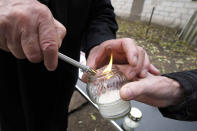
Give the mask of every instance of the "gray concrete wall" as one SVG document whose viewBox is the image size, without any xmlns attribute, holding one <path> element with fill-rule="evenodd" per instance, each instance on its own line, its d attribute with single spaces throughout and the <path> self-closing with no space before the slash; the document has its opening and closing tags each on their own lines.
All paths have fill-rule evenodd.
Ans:
<svg viewBox="0 0 197 131">
<path fill-rule="evenodd" d="M 127 18 L 130 16 L 131 7 L 132 7 L 133 0 L 111 0 L 113 7 L 114 5 L 114 10 L 116 15 L 119 16 Z"/>
<path fill-rule="evenodd" d="M 140 16 L 140 20 L 147 21 L 149 20 L 153 6 L 157 7 L 155 9 L 155 10 L 152 21 L 154 23 L 171 27 L 180 27 L 182 28 L 191 16 L 196 9 L 197 11 L 197 3 L 196 1 L 188 0 L 145 0 L 143 4 L 143 9 L 140 14 L 135 14 Z M 111 0 L 113 7 L 114 5 L 116 15 L 122 17 L 128 18 L 130 19 L 132 18 L 132 14 L 131 12 L 133 9 L 132 5 L 134 0 Z"/>
</svg>

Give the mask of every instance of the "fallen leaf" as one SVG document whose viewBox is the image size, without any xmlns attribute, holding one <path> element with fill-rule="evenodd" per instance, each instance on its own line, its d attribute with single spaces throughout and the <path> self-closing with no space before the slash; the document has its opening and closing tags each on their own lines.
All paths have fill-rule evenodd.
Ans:
<svg viewBox="0 0 197 131">
<path fill-rule="evenodd" d="M 78 121 L 79 124 L 82 124 L 84 122 L 82 121 Z"/>
<path fill-rule="evenodd" d="M 96 120 L 96 116 L 93 115 L 93 113 L 89 113 L 89 114 L 92 119 L 92 120 Z"/>
</svg>

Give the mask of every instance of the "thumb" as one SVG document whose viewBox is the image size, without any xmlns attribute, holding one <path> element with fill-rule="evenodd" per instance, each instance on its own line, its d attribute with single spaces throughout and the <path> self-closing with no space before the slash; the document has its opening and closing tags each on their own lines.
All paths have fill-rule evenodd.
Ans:
<svg viewBox="0 0 197 131">
<path fill-rule="evenodd" d="M 143 83 L 142 83 L 138 81 L 134 82 L 131 82 L 124 85 L 120 90 L 120 95 L 123 100 L 131 100 L 135 99 L 141 95 L 142 95 L 142 94 L 144 90 L 144 88 Z"/>
<path fill-rule="evenodd" d="M 57 32 L 58 38 L 59 36 L 58 48 L 60 48 L 62 41 L 64 38 L 66 34 L 66 28 L 63 26 L 65 25 L 63 25 L 58 21 L 55 19 L 54 18 L 55 27 Z"/>
<path fill-rule="evenodd" d="M 40 47 L 43 54 L 44 60 L 44 64 L 46 68 L 50 71 L 55 70 L 57 66 L 58 60 L 58 37 L 55 25 L 53 19 L 51 15 L 47 15 L 47 17 L 40 18 L 39 31 L 39 33 Z"/>
</svg>

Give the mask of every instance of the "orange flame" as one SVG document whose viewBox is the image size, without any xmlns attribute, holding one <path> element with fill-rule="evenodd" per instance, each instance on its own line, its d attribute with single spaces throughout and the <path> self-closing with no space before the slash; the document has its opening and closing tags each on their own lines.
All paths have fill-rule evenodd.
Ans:
<svg viewBox="0 0 197 131">
<path fill-rule="evenodd" d="M 102 73 L 103 74 L 107 74 L 111 72 L 113 60 L 113 54 L 111 54 L 110 62 L 109 63 Z M 111 78 L 113 76 L 109 74 L 109 76 L 107 76 L 107 79 Z"/>
</svg>

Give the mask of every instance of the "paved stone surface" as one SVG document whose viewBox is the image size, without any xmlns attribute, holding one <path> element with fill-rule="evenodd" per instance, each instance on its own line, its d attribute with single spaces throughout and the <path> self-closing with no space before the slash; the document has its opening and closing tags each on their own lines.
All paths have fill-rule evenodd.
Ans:
<svg viewBox="0 0 197 131">
<path fill-rule="evenodd" d="M 84 104 L 84 103 L 88 102 L 76 91 L 75 91 L 72 97 L 71 103 L 69 107 L 70 108 L 69 111 L 73 112 L 69 115 L 68 130 L 69 131 L 119 131 L 107 120 L 103 119 L 99 113 L 90 103 Z M 72 111 L 75 110 L 74 112 Z M 77 109 L 79 110 L 76 110 Z"/>
<path fill-rule="evenodd" d="M 80 94 L 78 91 L 74 91 L 71 101 L 69 107 L 69 112 L 73 111 L 80 107 L 82 105 L 88 101 L 81 95 Z"/>
</svg>

